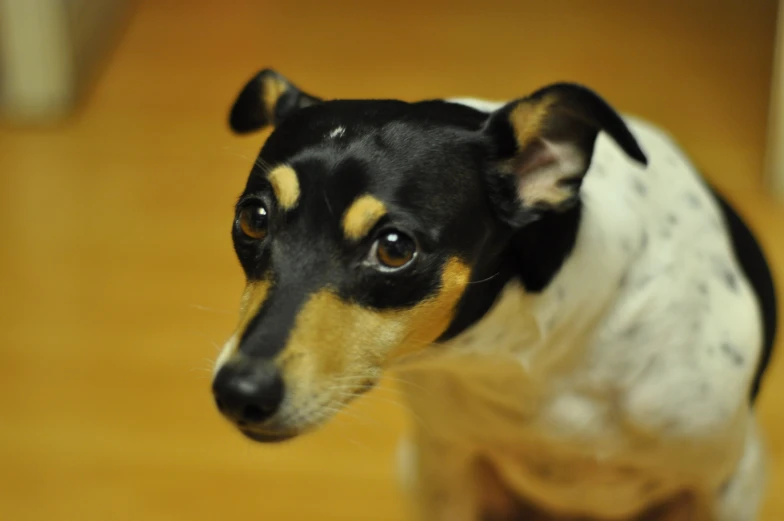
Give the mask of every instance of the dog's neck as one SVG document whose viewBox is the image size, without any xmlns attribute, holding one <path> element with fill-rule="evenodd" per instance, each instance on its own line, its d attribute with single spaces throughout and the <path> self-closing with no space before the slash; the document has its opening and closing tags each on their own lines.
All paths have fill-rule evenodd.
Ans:
<svg viewBox="0 0 784 521">
<path fill-rule="evenodd" d="M 624 252 L 617 242 L 618 224 L 599 202 L 590 198 L 583 204 L 572 246 L 567 241 L 553 240 L 551 233 L 560 233 L 549 225 L 537 233 L 536 240 L 525 238 L 516 261 L 528 265 L 518 265 L 519 275 L 508 279 L 487 311 L 481 318 L 452 338 L 434 347 L 426 353 L 402 363 L 400 369 L 407 372 L 417 372 L 417 381 L 426 383 L 428 373 L 447 373 L 468 385 L 473 380 L 497 380 L 504 368 L 539 380 L 573 362 L 597 331 L 597 325 L 617 296 L 626 269 L 634 252 Z M 531 287 L 532 283 L 541 283 L 543 287 Z M 565 220 L 566 234 L 571 223 Z"/>
</svg>

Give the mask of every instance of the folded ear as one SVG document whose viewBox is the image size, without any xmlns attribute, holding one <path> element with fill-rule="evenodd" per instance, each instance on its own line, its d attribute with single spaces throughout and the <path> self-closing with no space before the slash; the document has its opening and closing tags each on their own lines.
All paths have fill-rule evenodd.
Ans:
<svg viewBox="0 0 784 521">
<path fill-rule="evenodd" d="M 323 100 L 302 91 L 284 77 L 272 69 L 264 69 L 257 73 L 243 88 L 231 108 L 229 121 L 231 129 L 235 132 L 241 134 L 260 130 L 270 125 L 275 126 L 292 113 L 304 107 L 318 103 Z"/>
<path fill-rule="evenodd" d="M 647 158 L 622 119 L 605 101 L 592 91 L 579 85 L 567 83 L 557 83 L 546 87 L 525 98 L 513 101 L 500 108 L 489 117 L 482 131 L 489 137 L 496 147 L 496 174 L 494 190 L 496 197 L 511 196 L 514 200 L 499 201 L 508 218 L 520 224 L 533 218 L 541 211 L 563 211 L 575 205 L 578 201 L 581 182 L 591 163 L 596 139 L 600 131 L 604 131 L 634 160 L 647 166 Z"/>
</svg>

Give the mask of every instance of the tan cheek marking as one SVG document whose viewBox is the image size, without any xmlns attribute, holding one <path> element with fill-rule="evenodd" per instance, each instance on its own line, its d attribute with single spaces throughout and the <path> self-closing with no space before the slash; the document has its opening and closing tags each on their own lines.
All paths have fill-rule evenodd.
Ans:
<svg viewBox="0 0 784 521">
<path fill-rule="evenodd" d="M 272 77 L 274 78 L 264 78 L 262 88 L 263 104 L 270 123 L 274 123 L 276 105 L 281 95 L 287 90 L 287 86 L 281 79 Z"/>
<path fill-rule="evenodd" d="M 293 209 L 296 205 L 300 196 L 300 188 L 298 178 L 296 172 L 290 167 L 285 165 L 276 167 L 269 173 L 268 178 L 271 184 L 277 200 L 281 208 L 286 211 Z"/>
<path fill-rule="evenodd" d="M 332 292 L 326 290 L 315 294 L 309 299 L 298 316 L 280 363 L 285 365 L 287 377 L 302 387 L 322 388 L 323 384 L 341 376 L 368 376 L 367 371 L 379 370 L 388 363 L 398 358 L 424 349 L 444 332 L 452 320 L 456 306 L 470 278 L 470 268 L 457 259 L 451 259 L 442 273 L 442 287 L 438 294 L 409 309 L 389 311 L 375 311 L 342 300 Z"/>
<path fill-rule="evenodd" d="M 373 227 L 387 212 L 386 205 L 371 195 L 363 195 L 354 201 L 344 215 L 342 224 L 345 237 L 351 240 L 358 240 L 365 236 Z"/>
<path fill-rule="evenodd" d="M 296 357 L 311 359 L 312 364 L 297 364 L 286 369 L 288 376 L 299 382 L 322 377 L 332 377 L 347 373 L 350 366 L 364 362 L 371 364 L 380 364 L 380 358 L 374 359 L 372 351 L 381 349 L 383 344 L 395 341 L 399 335 L 395 329 L 395 324 L 390 324 L 386 317 L 342 300 L 331 291 L 321 291 L 310 298 L 298 316 L 288 344 L 284 352 L 285 359 Z"/>
<path fill-rule="evenodd" d="M 447 328 L 453 319 L 457 304 L 465 291 L 471 276 L 471 268 L 457 258 L 452 258 L 446 265 L 442 274 L 442 286 L 439 292 L 434 296 L 411 309 L 405 311 L 407 326 L 406 338 L 390 354 L 390 361 L 422 350 L 439 337 Z"/>
</svg>

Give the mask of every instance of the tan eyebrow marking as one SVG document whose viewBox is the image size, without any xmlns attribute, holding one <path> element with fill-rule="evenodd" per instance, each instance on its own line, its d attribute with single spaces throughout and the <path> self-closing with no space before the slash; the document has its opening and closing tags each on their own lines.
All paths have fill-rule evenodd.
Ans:
<svg viewBox="0 0 784 521">
<path fill-rule="evenodd" d="M 279 205 L 283 210 L 287 211 L 292 209 L 296 206 L 300 196 L 300 187 L 297 175 L 293 168 L 286 165 L 282 165 L 273 169 L 268 175 L 268 179 L 271 184 Z"/>
<path fill-rule="evenodd" d="M 354 241 L 360 239 L 366 235 L 387 212 L 386 206 L 381 201 L 370 195 L 363 195 L 356 199 L 351 205 L 345 213 L 342 222 L 344 234 L 347 238 Z"/>
</svg>

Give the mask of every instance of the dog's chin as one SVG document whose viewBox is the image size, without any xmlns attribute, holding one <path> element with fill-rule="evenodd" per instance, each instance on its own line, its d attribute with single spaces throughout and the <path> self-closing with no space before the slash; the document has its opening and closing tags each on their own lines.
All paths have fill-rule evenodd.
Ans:
<svg viewBox="0 0 784 521">
<path fill-rule="evenodd" d="M 306 420 L 295 426 L 284 426 L 285 422 L 277 423 L 277 427 L 254 428 L 239 424 L 234 424 L 244 436 L 253 441 L 267 444 L 282 443 L 319 429 L 331 420 L 338 412 L 346 407 L 357 398 L 374 388 L 377 381 L 368 381 L 354 390 L 346 397 L 339 401 L 331 400 L 323 408 L 317 407 L 315 411 L 311 410 L 307 416 L 315 416 L 319 420 L 311 422 Z"/>
<path fill-rule="evenodd" d="M 244 429 L 240 429 L 241 433 L 252 441 L 260 443 L 269 444 L 280 443 L 292 440 L 301 434 L 297 432 L 273 433 L 265 433 Z"/>
</svg>

